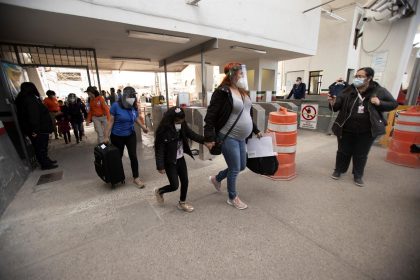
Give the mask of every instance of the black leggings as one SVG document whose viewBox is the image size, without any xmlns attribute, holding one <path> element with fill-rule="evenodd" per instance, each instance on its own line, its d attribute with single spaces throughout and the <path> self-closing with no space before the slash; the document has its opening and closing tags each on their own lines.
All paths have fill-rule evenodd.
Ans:
<svg viewBox="0 0 420 280">
<path fill-rule="evenodd" d="M 112 133 L 110 137 L 111 143 L 119 149 L 121 158 L 122 158 L 125 146 L 127 147 L 128 153 L 130 159 L 132 172 L 134 178 L 140 177 L 139 176 L 139 172 L 138 161 L 136 151 L 136 146 L 137 144 L 136 135 L 134 131 L 131 135 L 127 136 L 118 136 L 113 134 Z"/>
<path fill-rule="evenodd" d="M 180 201 L 184 202 L 186 200 L 188 188 L 188 175 L 186 163 L 184 157 L 177 160 L 176 164 L 165 164 L 165 171 L 169 181 L 169 185 L 167 185 L 159 189 L 159 193 L 162 194 L 175 191 L 179 188 L 179 181 L 180 179 L 181 184 Z"/>
</svg>

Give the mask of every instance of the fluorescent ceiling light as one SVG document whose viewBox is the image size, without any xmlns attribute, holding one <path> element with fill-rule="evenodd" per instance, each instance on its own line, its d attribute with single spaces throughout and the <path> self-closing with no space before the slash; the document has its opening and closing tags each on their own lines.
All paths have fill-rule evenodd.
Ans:
<svg viewBox="0 0 420 280">
<path fill-rule="evenodd" d="M 167 42 L 178 43 L 182 44 L 186 43 L 190 41 L 190 38 L 186 37 L 175 36 L 163 34 L 154 33 L 144 32 L 129 30 L 128 33 L 128 37 L 135 38 L 150 40 L 162 41 Z"/>
<path fill-rule="evenodd" d="M 201 62 L 197 61 L 183 61 L 183 64 L 186 65 L 192 64 L 196 65 L 194 64 L 200 64 L 201 66 Z M 206 65 L 211 65 L 211 63 L 209 62 L 205 62 Z"/>
<path fill-rule="evenodd" d="M 113 60 L 128 61 L 151 62 L 151 59 L 149 58 L 132 57 L 116 57 L 114 56 L 110 58 Z"/>
<path fill-rule="evenodd" d="M 330 11 L 326 10 L 322 8 L 321 9 L 322 14 L 326 15 L 334 19 L 340 21 L 344 21 L 345 23 L 346 19 Z"/>
<path fill-rule="evenodd" d="M 253 52 L 261 54 L 267 54 L 267 51 L 263 50 L 256 49 L 247 47 L 237 46 L 231 46 L 230 48 L 233 50 L 244 52 Z"/>
</svg>

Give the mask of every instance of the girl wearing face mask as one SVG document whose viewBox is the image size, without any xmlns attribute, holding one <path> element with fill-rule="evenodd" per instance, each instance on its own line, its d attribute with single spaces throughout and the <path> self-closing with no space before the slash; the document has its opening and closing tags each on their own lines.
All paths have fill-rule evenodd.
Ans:
<svg viewBox="0 0 420 280">
<path fill-rule="evenodd" d="M 119 149 L 122 158 L 124 149 L 127 146 L 128 154 L 130 159 L 134 185 L 135 184 L 139 188 L 144 188 L 145 186 L 144 182 L 139 177 L 139 169 L 136 149 L 137 143 L 136 134 L 134 128 L 136 122 L 142 129 L 145 134 L 148 130 L 142 121 L 138 111 L 136 95 L 134 88 L 130 87 L 125 87 L 121 98 L 111 106 L 110 112 L 111 116 L 105 132 L 105 143 L 109 142 L 109 134 L 110 136 L 111 143 Z"/>
<path fill-rule="evenodd" d="M 204 140 L 203 136 L 196 134 L 190 129 L 185 121 L 185 113 L 180 107 L 171 107 L 164 115 L 156 131 L 155 142 L 155 154 L 156 164 L 158 172 L 162 174 L 166 173 L 170 184 L 154 190 L 157 201 L 161 204 L 165 201 L 162 194 L 175 191 L 179 188 L 179 180 L 181 185 L 180 199 L 177 208 L 187 212 L 192 212 L 194 209 L 192 205 L 186 202 L 188 187 L 188 175 L 186 163 L 184 156 L 184 152 L 194 158 L 189 146 L 188 138 L 199 143 L 203 144 Z M 209 142 L 204 144 L 209 147 Z"/>
<path fill-rule="evenodd" d="M 369 151 L 376 137 L 385 133 L 385 128 L 386 122 L 381 113 L 395 109 L 398 105 L 396 101 L 388 91 L 373 80 L 374 74 L 374 70 L 369 67 L 365 67 L 358 70 L 352 85 L 343 90 L 337 97 L 328 97 L 330 107 L 334 112 L 340 111 L 333 125 L 332 130 L 337 137 L 338 141 L 338 148 L 335 169 L 331 177 L 337 180 L 348 169 L 351 159 L 353 160 L 353 169 L 354 183 L 360 187 L 364 187 L 363 175 L 368 156 Z"/>
<path fill-rule="evenodd" d="M 244 66 L 238 63 L 229 63 L 223 68 L 226 75 L 222 82 L 214 92 L 211 99 L 210 104 L 207 109 L 207 113 L 205 118 L 204 135 L 205 139 L 210 142 L 223 141 L 222 148 L 222 153 L 228 167 L 214 176 L 210 176 L 209 180 L 218 192 L 221 190 L 221 181 L 227 178 L 227 183 L 228 197 L 227 204 L 241 210 L 247 208 L 247 205 L 240 199 L 236 190 L 236 180 L 239 172 L 245 169 L 246 165 L 246 153 L 245 140 L 254 133 L 259 137 L 263 136 L 252 121 L 252 103 L 247 91 L 247 87 L 246 70 Z"/>
</svg>

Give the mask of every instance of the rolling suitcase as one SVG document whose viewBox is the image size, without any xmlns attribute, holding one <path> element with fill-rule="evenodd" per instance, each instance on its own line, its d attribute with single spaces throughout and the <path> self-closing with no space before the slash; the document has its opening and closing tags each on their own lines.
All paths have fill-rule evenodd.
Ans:
<svg viewBox="0 0 420 280">
<path fill-rule="evenodd" d="M 115 184 L 120 183 L 125 183 L 125 176 L 121 157 L 118 148 L 110 144 L 106 144 L 102 143 L 97 145 L 94 149 L 94 153 L 95 159 L 94 163 L 96 172 L 101 179 L 107 183 L 111 183 L 111 187 L 115 189 Z"/>
</svg>

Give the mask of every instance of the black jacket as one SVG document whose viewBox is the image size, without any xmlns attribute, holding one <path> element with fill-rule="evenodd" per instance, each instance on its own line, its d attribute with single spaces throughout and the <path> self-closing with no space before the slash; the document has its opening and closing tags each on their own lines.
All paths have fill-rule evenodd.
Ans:
<svg viewBox="0 0 420 280">
<path fill-rule="evenodd" d="M 330 85 L 329 88 L 329 94 L 332 96 L 336 96 L 340 94 L 345 88 L 349 86 L 347 82 L 343 81 L 342 83 L 335 82 Z"/>
<path fill-rule="evenodd" d="M 364 97 L 368 99 L 375 96 L 379 98 L 380 102 L 379 107 L 367 101 L 367 108 L 369 116 L 372 138 L 385 133 L 386 122 L 383 117 L 382 112 L 390 111 L 394 109 L 399 105 L 388 91 L 375 82 L 372 82 L 365 94 Z M 332 128 L 335 135 L 341 137 L 343 129 L 353 110 L 354 106 L 358 106 L 358 94 L 354 86 L 348 86 L 342 93 L 338 95 L 334 104 L 330 109 L 336 111 L 340 111 Z"/>
<path fill-rule="evenodd" d="M 16 109 L 17 109 L 18 120 L 21 127 L 22 131 L 25 135 L 30 136 L 34 133 L 36 134 L 43 133 L 53 133 L 53 126 L 51 118 L 49 112 L 47 108 L 42 102 L 38 96 L 31 94 L 27 94 L 23 95 L 20 93 L 15 100 Z"/>
<path fill-rule="evenodd" d="M 233 107 L 233 101 L 232 94 L 228 86 L 219 86 L 214 92 L 211 99 L 210 104 L 207 109 L 207 112 L 204 121 L 205 121 L 204 132 L 204 138 L 206 142 L 211 142 L 215 141 L 218 133 L 221 130 L 228 120 L 232 111 Z M 257 134 L 260 132 L 253 122 L 253 133 Z M 251 118 L 253 117 L 252 108 L 250 109 Z"/>
<path fill-rule="evenodd" d="M 155 145 L 155 154 L 156 164 L 157 170 L 161 170 L 165 169 L 165 165 L 170 164 L 176 164 L 177 150 L 178 141 L 182 139 L 184 153 L 188 154 L 194 159 L 190 148 L 188 142 L 188 138 L 196 142 L 203 144 L 204 140 L 203 136 L 197 134 L 191 130 L 184 121 L 179 132 L 175 131 L 175 127 L 171 126 L 164 129 L 156 134 Z"/>
<path fill-rule="evenodd" d="M 76 103 L 70 103 L 64 107 L 62 111 L 66 114 L 67 114 L 69 118 L 72 123 L 79 123 L 83 122 L 84 118 L 86 119 L 87 117 L 87 112 L 85 107 L 83 103 L 79 102 L 74 102 Z"/>
</svg>

